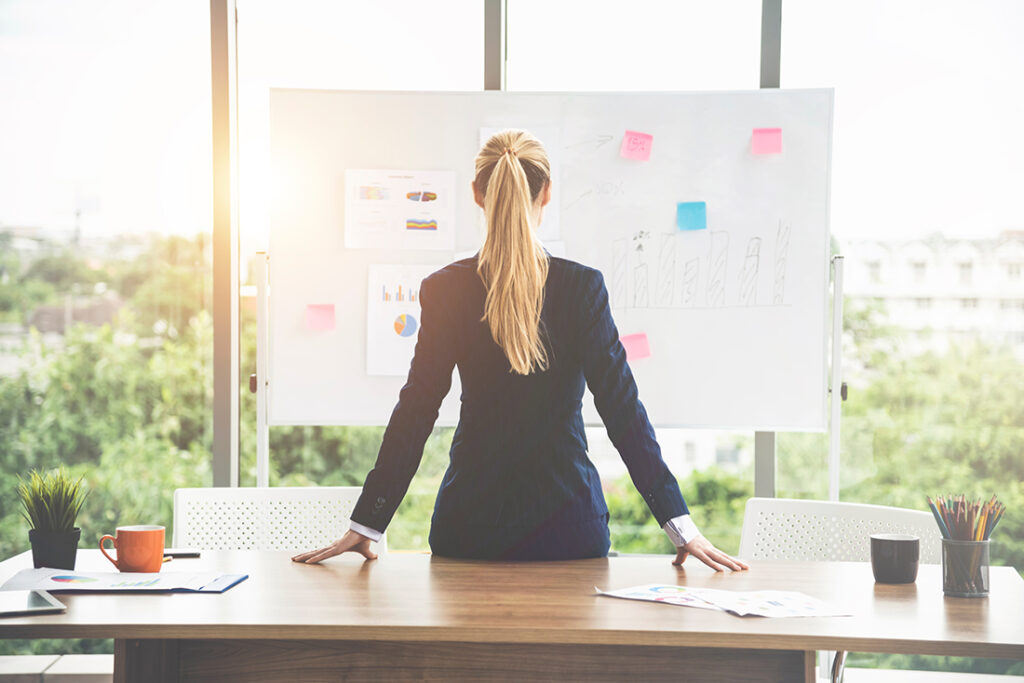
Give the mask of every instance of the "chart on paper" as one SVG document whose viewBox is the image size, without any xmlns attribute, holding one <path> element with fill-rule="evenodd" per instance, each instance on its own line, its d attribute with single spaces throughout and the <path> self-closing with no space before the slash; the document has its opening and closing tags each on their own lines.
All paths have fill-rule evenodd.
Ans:
<svg viewBox="0 0 1024 683">
<path fill-rule="evenodd" d="M 345 247 L 361 249 L 409 249 L 454 250 L 455 240 L 454 200 L 455 186 L 455 173 L 450 171 L 373 170 L 347 169 L 345 173 Z"/>
<path fill-rule="evenodd" d="M 409 370 L 420 328 L 421 314 L 419 300 L 419 290 L 421 281 L 437 268 L 432 265 L 385 265 L 371 264 L 368 271 L 367 320 L 367 374 L 379 376 L 405 376 Z"/>
</svg>

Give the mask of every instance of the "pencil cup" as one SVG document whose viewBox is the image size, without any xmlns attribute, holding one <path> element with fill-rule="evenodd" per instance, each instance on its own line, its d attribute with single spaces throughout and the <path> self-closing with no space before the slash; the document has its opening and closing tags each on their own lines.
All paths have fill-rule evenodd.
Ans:
<svg viewBox="0 0 1024 683">
<path fill-rule="evenodd" d="M 986 597 L 989 593 L 989 574 L 990 556 L 989 541 L 969 541 L 942 539 L 943 590 L 945 595 L 959 597 Z"/>
</svg>

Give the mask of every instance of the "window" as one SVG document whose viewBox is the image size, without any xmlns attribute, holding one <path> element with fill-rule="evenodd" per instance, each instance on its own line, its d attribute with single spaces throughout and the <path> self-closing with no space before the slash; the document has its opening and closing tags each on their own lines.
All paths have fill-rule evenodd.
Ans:
<svg viewBox="0 0 1024 683">
<path fill-rule="evenodd" d="M 1020 263 L 1011 263 L 1006 265 L 1006 273 L 1008 278 L 1012 280 L 1019 280 L 1021 276 L 1022 267 Z"/>
<path fill-rule="evenodd" d="M 735 0 L 710 3 L 697 0 L 637 0 L 628 4 L 606 0 L 513 0 L 508 3 L 507 48 L 508 59 L 507 78 L 508 90 L 631 91 L 739 89 L 758 88 L 761 8 L 761 0 Z"/>
<path fill-rule="evenodd" d="M 911 264 L 913 274 L 914 282 L 919 284 L 924 282 L 927 274 L 927 264 L 922 261 L 918 261 Z"/>
<path fill-rule="evenodd" d="M 1000 301 L 1000 308 L 1003 310 L 1024 310 L 1024 299 L 1004 299 Z"/>
<path fill-rule="evenodd" d="M 881 264 L 877 261 L 872 261 L 867 264 L 868 269 L 869 279 L 872 284 L 877 284 L 881 282 Z"/>
<path fill-rule="evenodd" d="M 935 487 L 950 491 L 1006 490 L 1002 482 L 1024 480 L 1024 432 L 1018 429 L 1017 407 L 1024 402 L 1024 355 L 1005 345 L 983 341 L 1006 336 L 1005 317 L 963 313 L 980 307 L 978 295 L 1020 299 L 997 270 L 989 281 L 987 261 L 1006 226 L 1020 226 L 1019 188 L 1024 186 L 1024 141 L 1019 124 L 1024 101 L 1014 86 L 1024 69 L 1024 5 L 1013 0 L 966 1 L 889 0 L 784 0 L 781 87 L 836 87 L 831 216 L 833 234 L 839 245 L 876 238 L 899 250 L 911 242 L 925 241 L 934 257 L 929 291 L 919 294 L 951 304 L 934 306 L 928 320 L 934 333 L 926 345 L 913 340 L 915 319 L 898 315 L 892 304 L 877 314 L 864 300 L 850 298 L 846 313 L 847 334 L 844 338 L 844 378 L 852 390 L 843 407 L 840 499 L 927 510 L 923 493 Z M 779 493 L 824 498 L 828 490 L 823 460 L 809 456 L 814 439 L 782 435 L 778 460 Z M 1000 529 L 1008 541 L 991 555 L 994 563 L 1024 566 L 1024 527 L 1023 523 Z M 988 435 L 1011 424 L 1014 438 L 994 446 Z M 967 187 L 988 198 L 982 211 Z M 907 666 L 896 657 L 881 655 L 875 661 Z M 988 662 L 976 671 L 1006 671 Z M 960 410 L 953 406 L 983 405 L 985 410 Z M 958 102 L 950 103 L 949 92 L 957 92 Z M 851 655 L 850 667 L 863 655 Z"/>
<path fill-rule="evenodd" d="M 924 310 L 930 309 L 932 306 L 932 299 L 925 297 L 919 297 L 914 300 L 917 308 Z"/>
<path fill-rule="evenodd" d="M 269 162 L 269 87 L 370 90 L 479 90 L 483 84 L 483 4 L 475 0 L 445 0 L 430 7 L 418 0 L 397 0 L 385 3 L 338 3 L 327 0 L 306 0 L 284 3 L 268 0 L 246 0 L 238 5 L 238 32 L 241 273 L 254 272 L 255 252 L 267 249 L 269 231 L 267 198 L 271 193 Z M 270 428 L 270 485 L 361 485 L 375 460 L 382 439 L 383 427 L 347 426 L 283 426 Z M 387 532 L 390 548 L 426 550 L 430 513 L 446 462 L 453 429 L 438 427 L 427 440 L 421 467 Z M 256 440 L 245 436 L 255 434 L 256 396 L 245 391 L 241 403 L 240 478 L 242 485 L 255 485 Z M 242 379 L 255 371 L 255 306 L 242 306 Z M 425 49 L 424 36 L 429 36 L 430 49 Z"/>
<path fill-rule="evenodd" d="M 171 498 L 175 488 L 211 485 L 212 435 L 208 424 L 212 410 L 211 123 L 209 2 L 140 3 L 129 0 L 62 4 L 9 0 L 0 7 L 0 123 L 0 251 L 0 437 L 5 460 L 0 475 L 0 500 L 10 503 L 19 474 L 65 465 L 84 476 L 90 491 L 79 519 L 82 547 L 96 547 L 99 535 L 120 523 L 163 524 L 171 534 Z M 11 505 L 0 520 L 0 556 L 8 557 L 27 548 L 26 527 Z M 54 652 L 112 651 L 110 641 L 83 645 L 74 640 L 48 643 Z M 0 654 L 33 651 L 22 642 L 0 641 Z"/>
</svg>

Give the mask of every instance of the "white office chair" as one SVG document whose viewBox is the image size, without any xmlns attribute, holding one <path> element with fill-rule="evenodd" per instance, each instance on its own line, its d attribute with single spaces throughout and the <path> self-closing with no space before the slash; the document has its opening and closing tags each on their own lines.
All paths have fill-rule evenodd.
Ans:
<svg viewBox="0 0 1024 683">
<path fill-rule="evenodd" d="M 938 565 L 941 561 L 941 536 L 932 513 L 901 508 L 862 504 L 806 500 L 767 498 L 752 498 L 747 501 L 741 535 L 739 554 L 744 559 L 811 561 L 857 561 L 866 562 L 870 560 L 870 535 L 874 533 L 903 533 L 920 537 L 920 562 Z"/>
<path fill-rule="evenodd" d="M 213 550 L 268 550 L 298 552 L 326 546 L 343 535 L 349 528 L 350 516 L 361 491 L 361 487 L 274 487 L 242 488 L 213 487 L 178 489 L 174 493 L 173 547 Z M 376 545 L 376 553 L 386 553 L 386 535 Z"/>
<path fill-rule="evenodd" d="M 927 512 L 884 506 L 809 500 L 766 498 L 749 498 L 746 505 L 740 543 L 739 557 L 749 560 L 835 561 L 870 561 L 870 535 L 876 533 L 900 533 L 916 535 L 920 538 L 920 563 L 939 564 L 941 560 L 941 535 L 933 516 Z M 830 653 L 822 653 L 819 670 L 836 683 L 843 681 L 845 652 L 837 652 L 833 658 Z"/>
</svg>

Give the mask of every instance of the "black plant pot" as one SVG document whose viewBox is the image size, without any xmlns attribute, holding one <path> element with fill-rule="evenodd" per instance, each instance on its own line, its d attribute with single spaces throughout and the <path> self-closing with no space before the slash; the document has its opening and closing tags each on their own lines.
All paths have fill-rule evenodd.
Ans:
<svg viewBox="0 0 1024 683">
<path fill-rule="evenodd" d="M 34 568 L 44 567 L 73 570 L 75 567 L 77 550 L 81 532 L 79 527 L 69 531 L 41 531 L 31 528 L 29 535 L 32 549 Z"/>
</svg>

